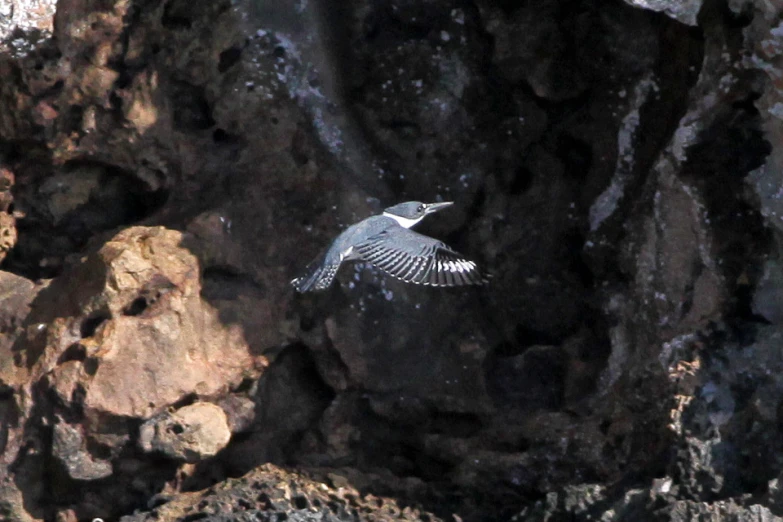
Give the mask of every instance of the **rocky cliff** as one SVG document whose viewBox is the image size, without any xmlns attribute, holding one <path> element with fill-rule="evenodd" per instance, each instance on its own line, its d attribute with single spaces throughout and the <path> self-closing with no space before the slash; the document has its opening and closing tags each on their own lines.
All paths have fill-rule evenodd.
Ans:
<svg viewBox="0 0 783 522">
<path fill-rule="evenodd" d="M 783 516 L 783 9 L 768 1 L 371 0 L 9 0 L 0 15 L 0 519 L 17 520 L 424 520 L 483 521 L 606 520 L 772 520 Z M 420 227 L 487 266 L 495 275 L 487 287 L 445 290 L 405 285 L 360 264 L 342 269 L 335 286 L 323 294 L 296 295 L 287 283 L 344 227 L 401 200 L 454 200 L 456 204 Z"/>
</svg>

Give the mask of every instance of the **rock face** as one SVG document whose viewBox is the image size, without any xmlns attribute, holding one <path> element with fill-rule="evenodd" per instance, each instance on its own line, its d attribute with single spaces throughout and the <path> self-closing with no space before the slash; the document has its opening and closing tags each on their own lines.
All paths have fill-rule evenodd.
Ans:
<svg viewBox="0 0 783 522">
<path fill-rule="evenodd" d="M 254 373 L 254 363 L 240 330 L 220 325 L 215 311 L 201 300 L 198 262 L 194 256 L 180 246 L 183 234 L 161 228 L 140 228 L 127 229 L 110 240 L 95 254 L 88 257 L 47 289 L 53 302 L 51 309 L 67 313 L 70 304 L 74 316 L 65 320 L 57 320 L 37 338 L 46 341 L 46 346 L 33 344 L 27 348 L 28 366 L 57 358 L 56 368 L 46 375 L 49 384 L 63 404 L 79 408 L 96 426 L 105 417 L 126 417 L 146 419 L 190 395 L 217 396 L 240 384 L 243 378 Z M 34 321 L 48 322 L 35 311 L 28 317 Z M 30 360 L 40 352 L 39 359 Z"/>
<path fill-rule="evenodd" d="M 139 445 L 146 452 L 159 451 L 172 458 L 191 462 L 195 462 L 213 456 L 226 446 L 231 436 L 226 413 L 219 407 L 209 403 L 197 403 L 182 408 L 161 418 L 151 419 L 141 426 L 139 436 Z"/>
<path fill-rule="evenodd" d="M 326 522 L 350 521 L 368 519 L 380 521 L 410 521 L 429 520 L 436 522 L 443 520 L 433 514 L 402 506 L 392 499 L 363 494 L 346 483 L 345 471 L 335 470 L 323 478 L 312 478 L 283 470 L 267 463 L 240 479 L 233 479 L 204 492 L 187 494 L 163 505 L 152 512 L 122 517 L 120 522 L 144 522 L 150 520 L 162 520 L 201 519 L 219 521 L 291 520 L 295 521 L 322 520 Z M 355 480 L 368 478 L 351 476 Z"/>
<path fill-rule="evenodd" d="M 783 516 L 783 404 L 781 232 L 783 228 L 783 105 L 780 6 L 772 2 L 625 2 L 401 0 L 326 2 L 133 0 L 18 2 L 0 10 L 0 518 L 15 520 L 287 519 L 624 520 L 770 519 Z M 405 285 L 358 264 L 342 270 L 334 287 L 323 294 L 295 295 L 288 283 L 344 226 L 405 199 L 452 200 L 457 204 L 421 228 L 492 268 L 495 278 L 484 288 L 438 290 Z"/>
</svg>

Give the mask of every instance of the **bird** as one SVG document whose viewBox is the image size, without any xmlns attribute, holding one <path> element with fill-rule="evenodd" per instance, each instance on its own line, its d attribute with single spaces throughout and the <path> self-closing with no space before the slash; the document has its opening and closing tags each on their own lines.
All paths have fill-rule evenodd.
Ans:
<svg viewBox="0 0 783 522">
<path fill-rule="evenodd" d="M 348 261 L 365 261 L 391 276 L 408 283 L 438 287 L 450 287 L 466 285 L 479 285 L 487 282 L 489 276 L 474 262 L 453 250 L 440 240 L 409 230 L 427 216 L 451 206 L 453 202 L 424 203 L 417 201 L 409 201 L 386 208 L 381 215 L 374 215 L 350 226 L 339 235 L 324 252 L 308 265 L 303 276 L 293 279 L 290 284 L 300 293 L 326 290 L 332 283 L 342 263 Z"/>
</svg>

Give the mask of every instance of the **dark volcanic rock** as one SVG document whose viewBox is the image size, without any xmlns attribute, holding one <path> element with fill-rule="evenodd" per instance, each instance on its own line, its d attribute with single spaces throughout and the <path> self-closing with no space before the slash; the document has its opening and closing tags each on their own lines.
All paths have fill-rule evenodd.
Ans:
<svg viewBox="0 0 783 522">
<path fill-rule="evenodd" d="M 0 517 L 15 520 L 172 520 L 448 519 L 463 520 L 766 520 L 782 516 L 783 423 L 781 254 L 783 163 L 780 7 L 771 2 L 621 1 L 392 0 L 333 2 L 138 0 L 61 0 L 52 21 L 50 3 L 17 1 L 0 8 L 0 468 Z M 492 269 L 488 287 L 440 290 L 404 285 L 362 265 L 343 268 L 334 287 L 321 294 L 295 295 L 287 283 L 346 225 L 404 199 L 455 200 L 453 208 L 420 227 Z"/>
</svg>

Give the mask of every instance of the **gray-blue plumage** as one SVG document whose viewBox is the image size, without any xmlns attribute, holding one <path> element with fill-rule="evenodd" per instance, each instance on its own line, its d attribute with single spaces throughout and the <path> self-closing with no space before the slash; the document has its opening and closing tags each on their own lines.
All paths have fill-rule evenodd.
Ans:
<svg viewBox="0 0 783 522">
<path fill-rule="evenodd" d="M 414 201 L 399 204 L 386 209 L 382 215 L 372 216 L 349 227 L 334 240 L 330 247 L 307 267 L 305 275 L 290 281 L 297 291 L 323 290 L 329 287 L 343 262 L 358 260 L 365 261 L 394 277 L 409 283 L 444 287 L 486 283 L 487 277 L 474 262 L 454 251 L 442 242 L 408 229 L 428 215 L 450 206 L 451 202 L 425 204 Z"/>
</svg>

